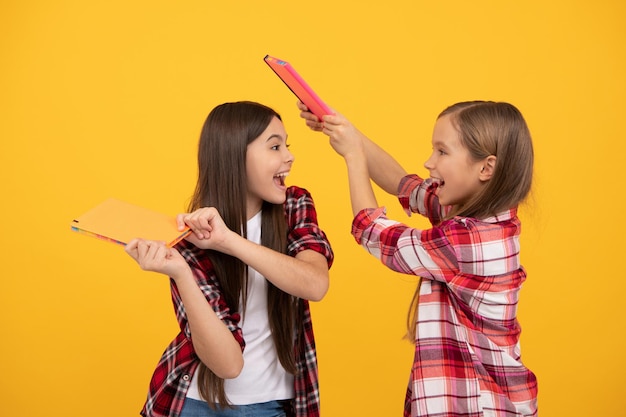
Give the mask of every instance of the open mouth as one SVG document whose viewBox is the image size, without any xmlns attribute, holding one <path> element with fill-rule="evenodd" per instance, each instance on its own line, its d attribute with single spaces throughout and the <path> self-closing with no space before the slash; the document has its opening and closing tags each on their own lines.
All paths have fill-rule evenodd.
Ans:
<svg viewBox="0 0 626 417">
<path fill-rule="evenodd" d="M 281 186 L 285 186 L 285 179 L 289 174 L 289 172 L 285 172 L 277 174 L 274 177 L 274 181 L 279 185 Z"/>
<path fill-rule="evenodd" d="M 438 188 L 440 188 L 444 186 L 445 185 L 445 181 L 443 179 L 431 177 L 433 184 L 437 185 Z"/>
</svg>

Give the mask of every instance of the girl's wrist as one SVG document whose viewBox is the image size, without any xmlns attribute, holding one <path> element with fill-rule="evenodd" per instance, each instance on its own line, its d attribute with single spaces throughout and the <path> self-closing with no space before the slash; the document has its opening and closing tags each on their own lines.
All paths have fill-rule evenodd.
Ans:
<svg viewBox="0 0 626 417">
<path fill-rule="evenodd" d="M 354 149 L 347 153 L 343 156 L 347 164 L 357 164 L 361 163 L 365 164 L 366 163 L 366 159 L 365 154 L 362 149 L 358 148 Z"/>
<path fill-rule="evenodd" d="M 187 266 L 169 276 L 178 284 L 183 283 L 188 280 L 196 282 L 195 281 L 191 269 L 188 265 L 184 265 Z"/>
<path fill-rule="evenodd" d="M 219 251 L 223 253 L 231 256 L 235 256 L 236 249 L 240 246 L 240 239 L 246 240 L 242 236 L 229 229 L 219 247 Z"/>
</svg>

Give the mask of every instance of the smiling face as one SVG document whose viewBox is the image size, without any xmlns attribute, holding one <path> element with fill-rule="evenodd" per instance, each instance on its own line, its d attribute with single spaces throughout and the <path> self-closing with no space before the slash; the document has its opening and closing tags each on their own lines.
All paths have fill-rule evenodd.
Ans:
<svg viewBox="0 0 626 417">
<path fill-rule="evenodd" d="M 433 151 L 430 157 L 424 165 L 429 171 L 432 179 L 439 184 L 437 194 L 441 205 L 463 205 L 485 185 L 484 174 L 485 161 L 473 161 L 466 147 L 461 142 L 459 133 L 453 124 L 450 115 L 444 115 L 437 120 L 434 128 L 432 141 Z"/>
<path fill-rule="evenodd" d="M 248 193 L 247 198 L 247 217 L 250 218 L 260 210 L 263 200 L 274 204 L 283 204 L 286 197 L 285 177 L 289 174 L 294 158 L 293 154 L 288 150 L 287 135 L 282 122 L 275 116 L 263 133 L 258 137 L 248 144 L 246 155 L 246 169 Z"/>
</svg>

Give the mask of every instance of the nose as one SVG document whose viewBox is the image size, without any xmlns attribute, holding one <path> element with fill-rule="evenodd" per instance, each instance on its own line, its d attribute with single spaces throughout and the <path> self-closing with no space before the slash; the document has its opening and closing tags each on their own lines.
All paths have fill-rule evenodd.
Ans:
<svg viewBox="0 0 626 417">
<path fill-rule="evenodd" d="M 287 151 L 287 157 L 286 159 L 288 163 L 293 163 L 295 159 L 295 157 L 288 149 Z"/>
<path fill-rule="evenodd" d="M 424 163 L 424 167 L 430 171 L 434 168 L 433 158 L 433 154 L 431 154 L 431 155 Z"/>
</svg>

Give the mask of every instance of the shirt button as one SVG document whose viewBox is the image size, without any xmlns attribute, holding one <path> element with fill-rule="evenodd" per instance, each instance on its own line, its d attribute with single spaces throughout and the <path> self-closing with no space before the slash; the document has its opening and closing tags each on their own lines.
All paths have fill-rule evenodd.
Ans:
<svg viewBox="0 0 626 417">
<path fill-rule="evenodd" d="M 183 375 L 182 379 L 185 381 L 188 381 L 190 378 L 188 374 L 184 374 L 186 375 Z"/>
</svg>

